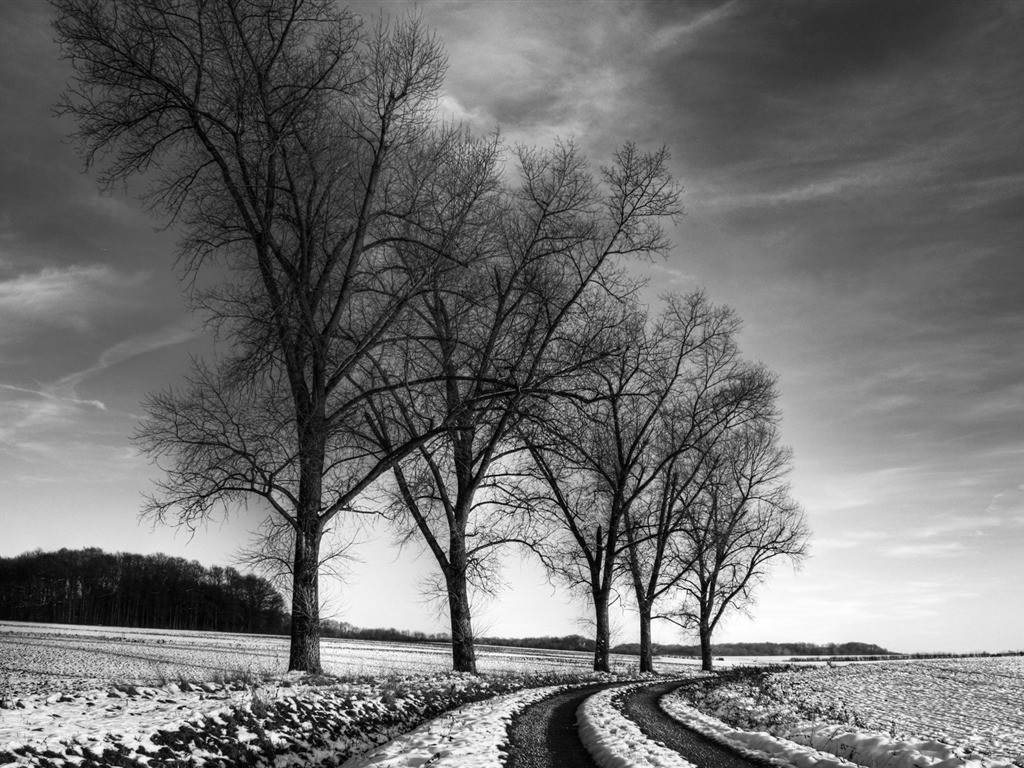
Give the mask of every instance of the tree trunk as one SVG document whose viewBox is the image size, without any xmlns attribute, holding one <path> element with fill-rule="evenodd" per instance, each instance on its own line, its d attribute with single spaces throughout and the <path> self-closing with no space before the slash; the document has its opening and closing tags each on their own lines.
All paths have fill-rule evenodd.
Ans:
<svg viewBox="0 0 1024 768">
<path fill-rule="evenodd" d="M 595 611 L 595 638 L 594 671 L 601 672 L 610 672 L 609 650 L 610 642 L 610 629 L 608 599 L 609 596 L 607 590 L 594 590 L 593 595 Z"/>
<path fill-rule="evenodd" d="M 649 603 L 642 603 L 639 605 L 640 627 L 640 647 L 639 651 L 640 659 L 640 673 L 653 673 L 653 650 L 651 636 L 651 607 Z"/>
<path fill-rule="evenodd" d="M 712 671 L 713 667 L 712 648 L 711 643 L 712 631 L 706 619 L 702 617 L 700 621 L 699 632 L 699 636 L 701 649 L 702 671 Z"/>
<path fill-rule="evenodd" d="M 323 492 L 323 480 L 326 456 L 323 400 L 309 401 L 303 395 L 304 384 L 297 375 L 291 374 L 292 386 L 298 415 L 299 485 L 296 509 L 295 544 L 293 571 L 291 639 L 288 671 L 300 671 L 318 674 L 322 671 L 320 652 L 319 581 L 320 549 L 324 522 L 320 516 Z"/>
<path fill-rule="evenodd" d="M 311 531 L 300 531 L 296 533 L 292 600 L 290 653 L 288 670 L 315 673 L 321 673 L 319 602 L 318 584 L 320 532 L 318 526 Z"/>
<path fill-rule="evenodd" d="M 468 595 L 468 584 L 465 564 L 456 565 L 457 558 L 453 558 L 452 566 L 446 575 L 452 639 L 452 654 L 453 668 L 455 672 L 477 673 L 474 640 L 471 617 L 471 610 Z"/>
</svg>

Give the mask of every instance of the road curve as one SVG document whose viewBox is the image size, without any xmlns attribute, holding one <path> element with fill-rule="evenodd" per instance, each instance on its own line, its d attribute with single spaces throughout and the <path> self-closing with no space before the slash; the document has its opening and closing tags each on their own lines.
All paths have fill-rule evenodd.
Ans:
<svg viewBox="0 0 1024 768">
<path fill-rule="evenodd" d="M 509 729 L 508 759 L 505 764 L 506 768 L 597 768 L 579 738 L 576 726 L 576 710 L 590 696 L 601 690 L 625 684 L 621 683 L 598 683 L 564 691 L 532 705 L 513 717 Z"/>
<path fill-rule="evenodd" d="M 514 717 L 509 727 L 509 742 L 506 768 L 598 768 L 579 738 L 576 724 L 576 711 L 587 698 L 601 690 L 626 685 L 630 683 L 600 683 L 564 691 L 528 707 Z M 700 768 L 764 768 L 771 763 L 750 760 L 686 727 L 662 712 L 658 704 L 660 698 L 670 691 L 693 682 L 675 679 L 639 687 L 623 696 L 623 711 L 648 737 L 663 744 Z"/>
<path fill-rule="evenodd" d="M 658 704 L 659 699 L 670 691 L 689 685 L 693 685 L 695 681 L 675 681 L 640 687 L 626 694 L 623 698 L 622 712 L 631 720 L 650 738 L 677 752 L 687 760 L 700 768 L 762 768 L 772 765 L 769 760 L 759 761 L 751 760 L 687 727 L 665 714 Z"/>
</svg>

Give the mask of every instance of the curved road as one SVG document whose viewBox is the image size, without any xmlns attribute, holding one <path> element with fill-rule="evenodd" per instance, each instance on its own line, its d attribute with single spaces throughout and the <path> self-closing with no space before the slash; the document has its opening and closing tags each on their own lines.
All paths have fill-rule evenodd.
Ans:
<svg viewBox="0 0 1024 768">
<path fill-rule="evenodd" d="M 695 681 L 675 681 L 641 687 L 626 695 L 623 702 L 623 712 L 650 738 L 679 753 L 687 760 L 700 768 L 763 768 L 772 764 L 769 760 L 759 761 L 751 760 L 683 725 L 663 712 L 658 704 L 659 699 L 670 691 L 691 684 Z"/>
<path fill-rule="evenodd" d="M 562 692 L 529 707 L 513 718 L 509 728 L 509 740 L 507 768 L 597 768 L 579 739 L 576 727 L 576 711 L 586 698 L 603 689 L 625 685 L 629 683 L 591 685 Z M 625 696 L 623 711 L 651 739 L 660 742 L 700 768 L 763 768 L 771 763 L 752 761 L 684 726 L 663 713 L 657 703 L 661 696 L 692 681 L 676 680 L 644 685 Z"/>
<path fill-rule="evenodd" d="M 602 683 L 585 686 L 558 693 L 531 706 L 514 716 L 509 727 L 509 755 L 505 768 L 597 768 L 579 738 L 576 726 L 576 711 L 586 698 L 603 689 L 623 685 Z"/>
</svg>

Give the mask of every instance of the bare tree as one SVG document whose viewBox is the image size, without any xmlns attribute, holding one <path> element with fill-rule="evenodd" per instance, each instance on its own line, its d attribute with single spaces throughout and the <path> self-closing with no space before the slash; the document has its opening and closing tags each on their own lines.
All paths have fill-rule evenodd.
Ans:
<svg viewBox="0 0 1024 768">
<path fill-rule="evenodd" d="M 251 535 L 249 543 L 238 550 L 233 558 L 233 562 L 242 569 L 260 574 L 284 594 L 289 594 L 294 578 L 295 529 L 287 520 L 274 513 L 269 513 Z M 357 559 L 353 552 L 356 546 L 358 533 L 347 527 L 340 529 L 328 524 L 324 529 L 319 550 L 318 572 L 321 577 L 328 576 L 341 584 L 349 576 L 349 564 Z M 321 596 L 319 612 L 321 617 L 331 609 L 331 605 Z"/>
<path fill-rule="evenodd" d="M 702 669 L 710 671 L 713 665 L 711 643 L 713 633 L 728 610 L 746 610 L 752 605 L 754 589 L 764 581 L 772 564 L 783 558 L 798 564 L 806 556 L 809 532 L 803 512 L 790 496 L 787 477 L 791 464 L 791 452 L 779 445 L 777 427 L 770 420 L 752 423 L 733 431 L 718 447 L 707 478 L 695 499 L 684 505 L 684 523 L 679 533 L 690 564 L 676 584 L 684 600 L 678 610 L 663 616 L 689 629 L 696 629 L 701 645 Z"/>
<path fill-rule="evenodd" d="M 652 624 L 656 602 L 672 593 L 693 566 L 693 552 L 681 544 L 680 528 L 685 524 L 684 511 L 702 488 L 707 476 L 706 465 L 710 458 L 706 442 L 681 452 L 668 461 L 651 487 L 633 505 L 625 522 L 626 558 L 624 566 L 632 585 L 632 595 L 639 618 L 639 656 L 641 672 L 654 672 Z"/>
<path fill-rule="evenodd" d="M 460 194 L 449 196 L 448 229 L 475 203 L 475 191 L 490 181 L 461 178 L 462 134 L 433 128 L 431 109 L 447 66 L 442 47 L 413 18 L 367 28 L 330 0 L 55 0 L 57 35 L 77 74 L 61 108 L 78 120 L 77 138 L 89 165 L 102 157 L 107 186 L 141 175 L 149 182 L 148 203 L 183 232 L 180 262 L 196 305 L 204 309 L 227 346 L 212 368 L 197 363 L 187 387 L 153 396 L 138 438 L 153 458 L 166 462 L 164 480 L 146 508 L 153 518 L 190 525 L 255 498 L 294 529 L 291 669 L 319 671 L 318 565 L 320 540 L 326 525 L 342 510 L 351 510 L 367 486 L 428 435 L 412 436 L 385 452 L 364 443 L 355 428 L 369 382 L 353 377 L 362 359 L 378 343 L 409 301 L 440 270 L 452 268 L 440 248 L 434 191 L 458 181 Z M 200 292 L 215 265 L 229 276 L 223 286 Z"/>
<path fill-rule="evenodd" d="M 550 570 L 565 581 L 588 592 L 595 609 L 595 670 L 609 670 L 609 603 L 623 552 L 650 534 L 642 531 L 626 536 L 632 508 L 641 501 L 675 458 L 712 434 L 759 411 L 773 385 L 770 375 L 739 361 L 733 336 L 738 323 L 730 310 L 712 306 L 700 292 L 684 297 L 668 297 L 665 312 L 649 327 L 643 313 L 632 313 L 632 332 L 621 336 L 618 352 L 592 368 L 588 390 L 583 398 L 563 401 L 543 413 L 542 419 L 523 431 L 538 479 L 548 489 L 541 505 L 562 535 L 552 535 L 542 559 Z"/>
<path fill-rule="evenodd" d="M 677 337 L 695 344 L 685 359 L 685 373 L 670 382 L 672 388 L 652 438 L 652 449 L 665 458 L 654 479 L 628 508 L 624 517 L 626 556 L 623 568 L 628 574 L 639 619 L 640 671 L 653 672 L 652 620 L 656 603 L 675 589 L 692 567 L 693 549 L 680 544 L 680 529 L 687 524 L 686 511 L 691 500 L 704 489 L 711 470 L 719 459 L 716 447 L 734 430 L 750 423 L 774 419 L 776 392 L 774 377 L 761 366 L 750 364 L 741 358 L 736 339 L 741 323 L 730 308 L 712 306 L 702 292 L 696 292 L 685 297 L 667 297 L 666 316 L 674 321 Z"/>
<path fill-rule="evenodd" d="M 570 395 L 585 363 L 606 354 L 609 333 L 620 319 L 598 311 L 603 296 L 625 296 L 632 288 L 620 276 L 618 257 L 657 255 L 667 247 L 660 222 L 676 214 L 679 194 L 667 171 L 667 152 L 644 153 L 627 144 L 596 181 L 574 144 L 558 142 L 548 151 L 520 147 L 514 152 L 519 185 L 502 189 L 494 196 L 491 217 L 479 223 L 479 235 L 451 245 L 451 257 L 474 266 L 420 294 L 403 337 L 408 341 L 398 358 L 376 358 L 375 375 L 397 362 L 386 397 L 376 398 L 376 429 L 381 445 L 389 451 L 397 435 L 423 432 L 426 424 L 445 423 L 445 431 L 395 465 L 393 507 L 402 530 L 421 540 L 436 559 L 445 584 L 452 633 L 453 663 L 457 671 L 476 671 L 469 587 L 488 590 L 494 579 L 493 556 L 499 546 L 512 543 L 534 546 L 514 503 L 494 489 L 508 481 L 515 432 L 527 413 L 551 399 Z M 435 379 L 433 388 L 398 386 L 399 381 Z"/>
</svg>

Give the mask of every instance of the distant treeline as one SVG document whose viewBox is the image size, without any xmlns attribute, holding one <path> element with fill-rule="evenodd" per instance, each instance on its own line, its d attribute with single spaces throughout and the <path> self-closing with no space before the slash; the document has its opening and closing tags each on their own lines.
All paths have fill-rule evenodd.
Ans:
<svg viewBox="0 0 1024 768">
<path fill-rule="evenodd" d="M 449 633 L 428 633 L 390 628 L 359 628 L 345 622 L 326 620 L 321 622 L 321 633 L 323 637 L 391 642 L 426 643 L 448 643 L 452 639 Z M 594 641 L 578 635 L 517 638 L 489 637 L 478 637 L 475 641 L 477 645 L 485 645 L 571 651 L 594 651 Z"/>
<path fill-rule="evenodd" d="M 283 598 L 265 578 L 242 574 L 230 567 L 207 568 L 197 562 L 159 554 L 106 553 L 97 547 L 82 550 L 34 551 L 11 558 L 0 558 L 0 620 L 210 631 L 258 633 L 286 633 L 289 623 Z"/>
<path fill-rule="evenodd" d="M 487 645 L 569 651 L 580 651 L 593 652 L 595 644 L 593 638 L 587 638 L 574 634 L 565 636 L 552 636 L 517 638 L 504 638 L 484 637 L 477 640 L 479 644 Z"/>
<path fill-rule="evenodd" d="M 803 656 L 810 657 L 833 656 L 841 657 L 858 656 L 891 657 L 891 652 L 877 645 L 857 642 L 819 645 L 810 643 L 765 643 L 722 643 L 713 645 L 713 654 L 725 656 Z M 387 628 L 362 629 L 343 622 L 325 621 L 323 625 L 323 636 L 328 637 L 396 642 L 446 642 L 451 639 L 447 633 L 430 634 Z M 481 637 L 476 639 L 477 645 L 485 645 L 553 650 L 593 652 L 594 640 L 574 634 L 565 636 L 552 636 L 517 638 Z M 700 656 L 700 645 L 656 645 L 654 654 L 662 656 Z M 639 655 L 639 644 L 627 643 L 612 647 L 612 653 Z"/>
<path fill-rule="evenodd" d="M 391 642 L 419 643 L 442 642 L 450 642 L 450 635 L 446 633 L 436 633 L 432 634 L 419 631 L 409 631 L 392 628 L 360 628 L 345 622 L 326 619 L 321 621 L 321 637 Z"/>
<path fill-rule="evenodd" d="M 207 568 L 197 562 L 160 554 L 107 553 L 97 547 L 82 550 L 34 551 L 11 558 L 0 558 L 0 620 L 251 633 L 287 633 L 289 624 L 285 601 L 268 580 L 227 567 Z M 713 644 L 713 654 L 727 656 L 891 656 L 890 652 L 874 644 L 852 642 L 822 645 L 806 643 L 751 643 Z M 394 642 L 450 642 L 450 635 L 385 628 L 359 628 L 345 622 L 325 620 L 320 624 L 323 637 Z M 565 651 L 594 652 L 594 639 L 573 635 L 518 638 L 478 637 L 477 644 Z M 663 656 L 700 656 L 699 645 L 655 645 L 655 654 Z M 613 647 L 614 653 L 639 655 L 639 644 L 631 643 Z"/>
<path fill-rule="evenodd" d="M 821 645 L 809 643 L 756 643 L 747 642 L 743 643 L 714 643 L 712 647 L 713 655 L 724 656 L 861 656 L 865 655 L 882 656 L 890 655 L 889 651 L 877 645 L 857 642 L 833 643 Z M 655 654 L 665 656 L 700 656 L 700 645 L 655 645 Z M 613 652 L 627 654 L 639 654 L 639 644 L 632 643 L 619 645 L 613 648 Z"/>
<path fill-rule="evenodd" d="M 979 652 L 966 652 L 962 653 L 946 652 L 919 652 L 903 654 L 869 655 L 848 659 L 854 661 L 888 661 L 921 660 L 962 659 L 1009 657 L 1017 657 L 1024 656 L 1024 651 L 1012 651 L 990 652 L 983 651 Z M 791 661 L 804 661 L 805 659 L 795 658 Z"/>
</svg>

